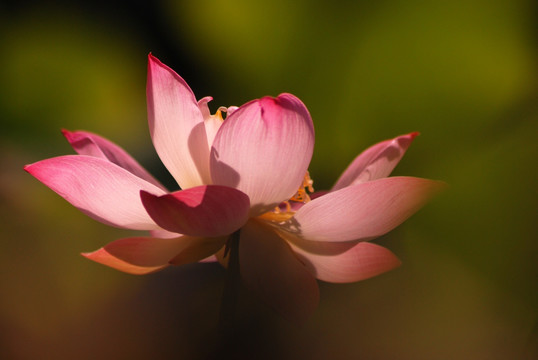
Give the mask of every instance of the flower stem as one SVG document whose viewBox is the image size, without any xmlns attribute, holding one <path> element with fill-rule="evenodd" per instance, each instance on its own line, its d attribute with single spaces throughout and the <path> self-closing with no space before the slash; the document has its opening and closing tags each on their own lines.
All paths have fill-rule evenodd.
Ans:
<svg viewBox="0 0 538 360">
<path fill-rule="evenodd" d="M 221 305 L 218 328 L 219 334 L 226 337 L 233 336 L 235 325 L 235 316 L 239 291 L 240 285 L 239 245 L 240 233 L 240 229 L 231 235 L 227 242 L 224 256 L 229 256 L 226 280 Z"/>
</svg>

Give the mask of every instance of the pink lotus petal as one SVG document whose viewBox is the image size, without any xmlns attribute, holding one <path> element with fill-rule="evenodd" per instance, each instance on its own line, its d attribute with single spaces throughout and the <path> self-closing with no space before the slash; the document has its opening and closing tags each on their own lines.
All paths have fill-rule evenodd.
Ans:
<svg viewBox="0 0 538 360">
<path fill-rule="evenodd" d="M 418 132 L 414 132 L 409 134 L 396 137 L 396 138 L 384 141 L 372 146 L 357 156 L 340 177 L 331 190 L 334 191 L 352 185 L 385 177 L 389 176 L 392 171 L 401 159 L 410 145 L 412 141 L 418 134 Z"/>
<path fill-rule="evenodd" d="M 279 313 L 288 319 L 301 322 L 307 319 L 317 306 L 319 301 L 319 290 L 315 278 L 301 262 L 296 258 L 288 244 L 274 232 L 274 230 L 255 221 L 250 221 L 241 231 L 239 250 L 240 267 L 241 275 L 247 286 L 264 300 Z"/>
<path fill-rule="evenodd" d="M 96 134 L 84 131 L 77 131 L 71 132 L 67 130 L 62 130 L 63 134 L 73 148 L 78 154 L 92 156 L 105 159 L 127 170 L 137 176 L 157 186 L 166 191 L 166 188 L 161 184 L 150 174 L 134 159 L 124 150 L 120 147 L 112 142 Z"/>
<path fill-rule="evenodd" d="M 309 113 L 302 102 L 291 94 L 282 94 L 275 98 L 267 97 L 247 103 L 234 112 L 224 122 L 214 140 L 210 163 L 213 183 L 236 188 L 247 194 L 251 202 L 251 215 L 254 216 L 267 211 L 293 196 L 302 182 L 312 155 L 314 142 L 314 129 Z"/>
<path fill-rule="evenodd" d="M 141 192 L 142 201 L 147 211 L 155 222 L 165 230 L 193 236 L 212 237 L 228 235 L 240 228 L 247 220 L 250 206 L 248 196 L 236 189 L 217 185 L 204 185 L 160 196 L 156 196 L 146 192 Z"/>
<path fill-rule="evenodd" d="M 303 261 L 316 278 L 326 281 L 336 283 L 343 283 L 360 281 L 383 273 L 393 269 L 401 264 L 400 260 L 389 250 L 381 246 L 368 242 L 345 242 L 341 243 L 312 241 L 304 240 L 291 236 L 286 236 L 295 252 Z"/>
<path fill-rule="evenodd" d="M 337 242 L 356 240 L 368 240 L 383 235 L 399 225 L 417 211 L 437 193 L 445 187 L 444 183 L 425 179 L 410 177 L 389 177 L 350 186 L 330 193 L 313 200 L 302 207 L 291 220 L 284 224 L 283 228 L 307 240 Z"/>
<path fill-rule="evenodd" d="M 148 106 L 148 117 L 151 136 L 156 150 L 163 163 L 178 183 L 182 189 L 210 183 L 209 168 L 209 147 L 207 142 L 203 116 L 193 93 L 185 81 L 171 69 L 150 54 L 148 65 L 147 98 Z"/>
<path fill-rule="evenodd" d="M 166 239 L 143 237 L 136 237 L 117 240 L 112 242 L 92 253 L 83 253 L 82 255 L 92 260 L 124 272 L 132 274 L 145 274 L 157 271 L 167 266 L 175 261 L 179 264 L 195 262 L 203 259 L 212 254 L 213 249 L 219 249 L 224 243 L 224 239 L 203 239 L 185 236 L 175 237 L 177 238 Z"/>
<path fill-rule="evenodd" d="M 83 212 L 89 216 L 103 223 L 117 227 L 138 230 L 152 230 L 158 227 L 147 213 L 140 199 L 140 189 L 160 195 L 165 194 L 163 190 L 105 159 L 82 155 L 69 155 L 44 160 L 27 166 L 25 170 Z"/>
</svg>

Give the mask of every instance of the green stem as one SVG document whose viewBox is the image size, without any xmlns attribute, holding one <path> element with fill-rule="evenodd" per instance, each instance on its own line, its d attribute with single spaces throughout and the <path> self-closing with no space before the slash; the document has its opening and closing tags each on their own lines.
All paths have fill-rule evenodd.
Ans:
<svg viewBox="0 0 538 360">
<path fill-rule="evenodd" d="M 224 288 L 220 312 L 218 330 L 222 336 L 232 336 L 235 328 L 235 316 L 236 312 L 238 295 L 240 286 L 239 244 L 240 229 L 231 235 L 227 242 L 224 257 L 229 256 L 225 287 Z"/>
</svg>

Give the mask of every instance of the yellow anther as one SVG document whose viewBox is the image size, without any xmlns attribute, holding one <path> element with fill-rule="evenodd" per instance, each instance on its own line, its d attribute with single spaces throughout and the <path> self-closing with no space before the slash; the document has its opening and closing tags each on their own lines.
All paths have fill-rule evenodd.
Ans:
<svg viewBox="0 0 538 360">
<path fill-rule="evenodd" d="M 283 202 L 279 205 L 275 207 L 273 211 L 270 211 L 259 216 L 259 218 L 272 222 L 280 223 L 288 220 L 293 217 L 295 213 L 292 209 L 292 201 L 295 202 L 307 203 L 311 200 L 309 195 L 308 195 L 307 191 L 311 193 L 314 191 L 313 186 L 313 181 L 310 177 L 308 171 L 307 171 L 303 180 L 303 182 L 294 196 L 293 196 L 288 200 Z M 285 210 L 281 208 L 285 205 Z"/>
<path fill-rule="evenodd" d="M 311 200 L 307 192 L 307 189 L 311 194 L 314 190 L 313 185 L 313 181 L 310 177 L 308 171 L 307 171 L 303 180 L 302 184 L 299 188 L 295 195 L 290 198 L 290 201 L 294 201 L 301 202 L 305 203 L 310 201 Z"/>
</svg>

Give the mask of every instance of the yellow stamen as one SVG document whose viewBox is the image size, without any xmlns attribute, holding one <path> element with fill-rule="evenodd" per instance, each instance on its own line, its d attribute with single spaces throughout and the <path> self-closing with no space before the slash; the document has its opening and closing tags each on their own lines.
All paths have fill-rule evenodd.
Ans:
<svg viewBox="0 0 538 360">
<path fill-rule="evenodd" d="M 219 108 L 213 116 L 217 118 L 221 121 L 224 121 L 222 114 L 221 108 Z"/>
<path fill-rule="evenodd" d="M 263 214 L 258 217 L 271 222 L 276 222 L 278 223 L 283 222 L 291 218 L 296 213 L 292 209 L 291 201 L 295 202 L 299 202 L 306 203 L 311 201 L 310 197 L 307 192 L 307 191 L 311 193 L 314 191 L 313 185 L 313 181 L 310 177 L 308 171 L 307 171 L 303 180 L 303 182 L 296 193 L 289 200 L 285 201 L 278 206 L 272 211 Z M 281 208 L 284 204 L 286 208 L 284 212 Z"/>
<path fill-rule="evenodd" d="M 294 201 L 306 203 L 312 200 L 310 198 L 306 191 L 308 190 L 311 194 L 314 190 L 313 185 L 313 181 L 310 177 L 308 171 L 307 171 L 303 180 L 302 184 L 299 188 L 296 194 L 291 198 L 290 197 L 290 201 Z"/>
</svg>

